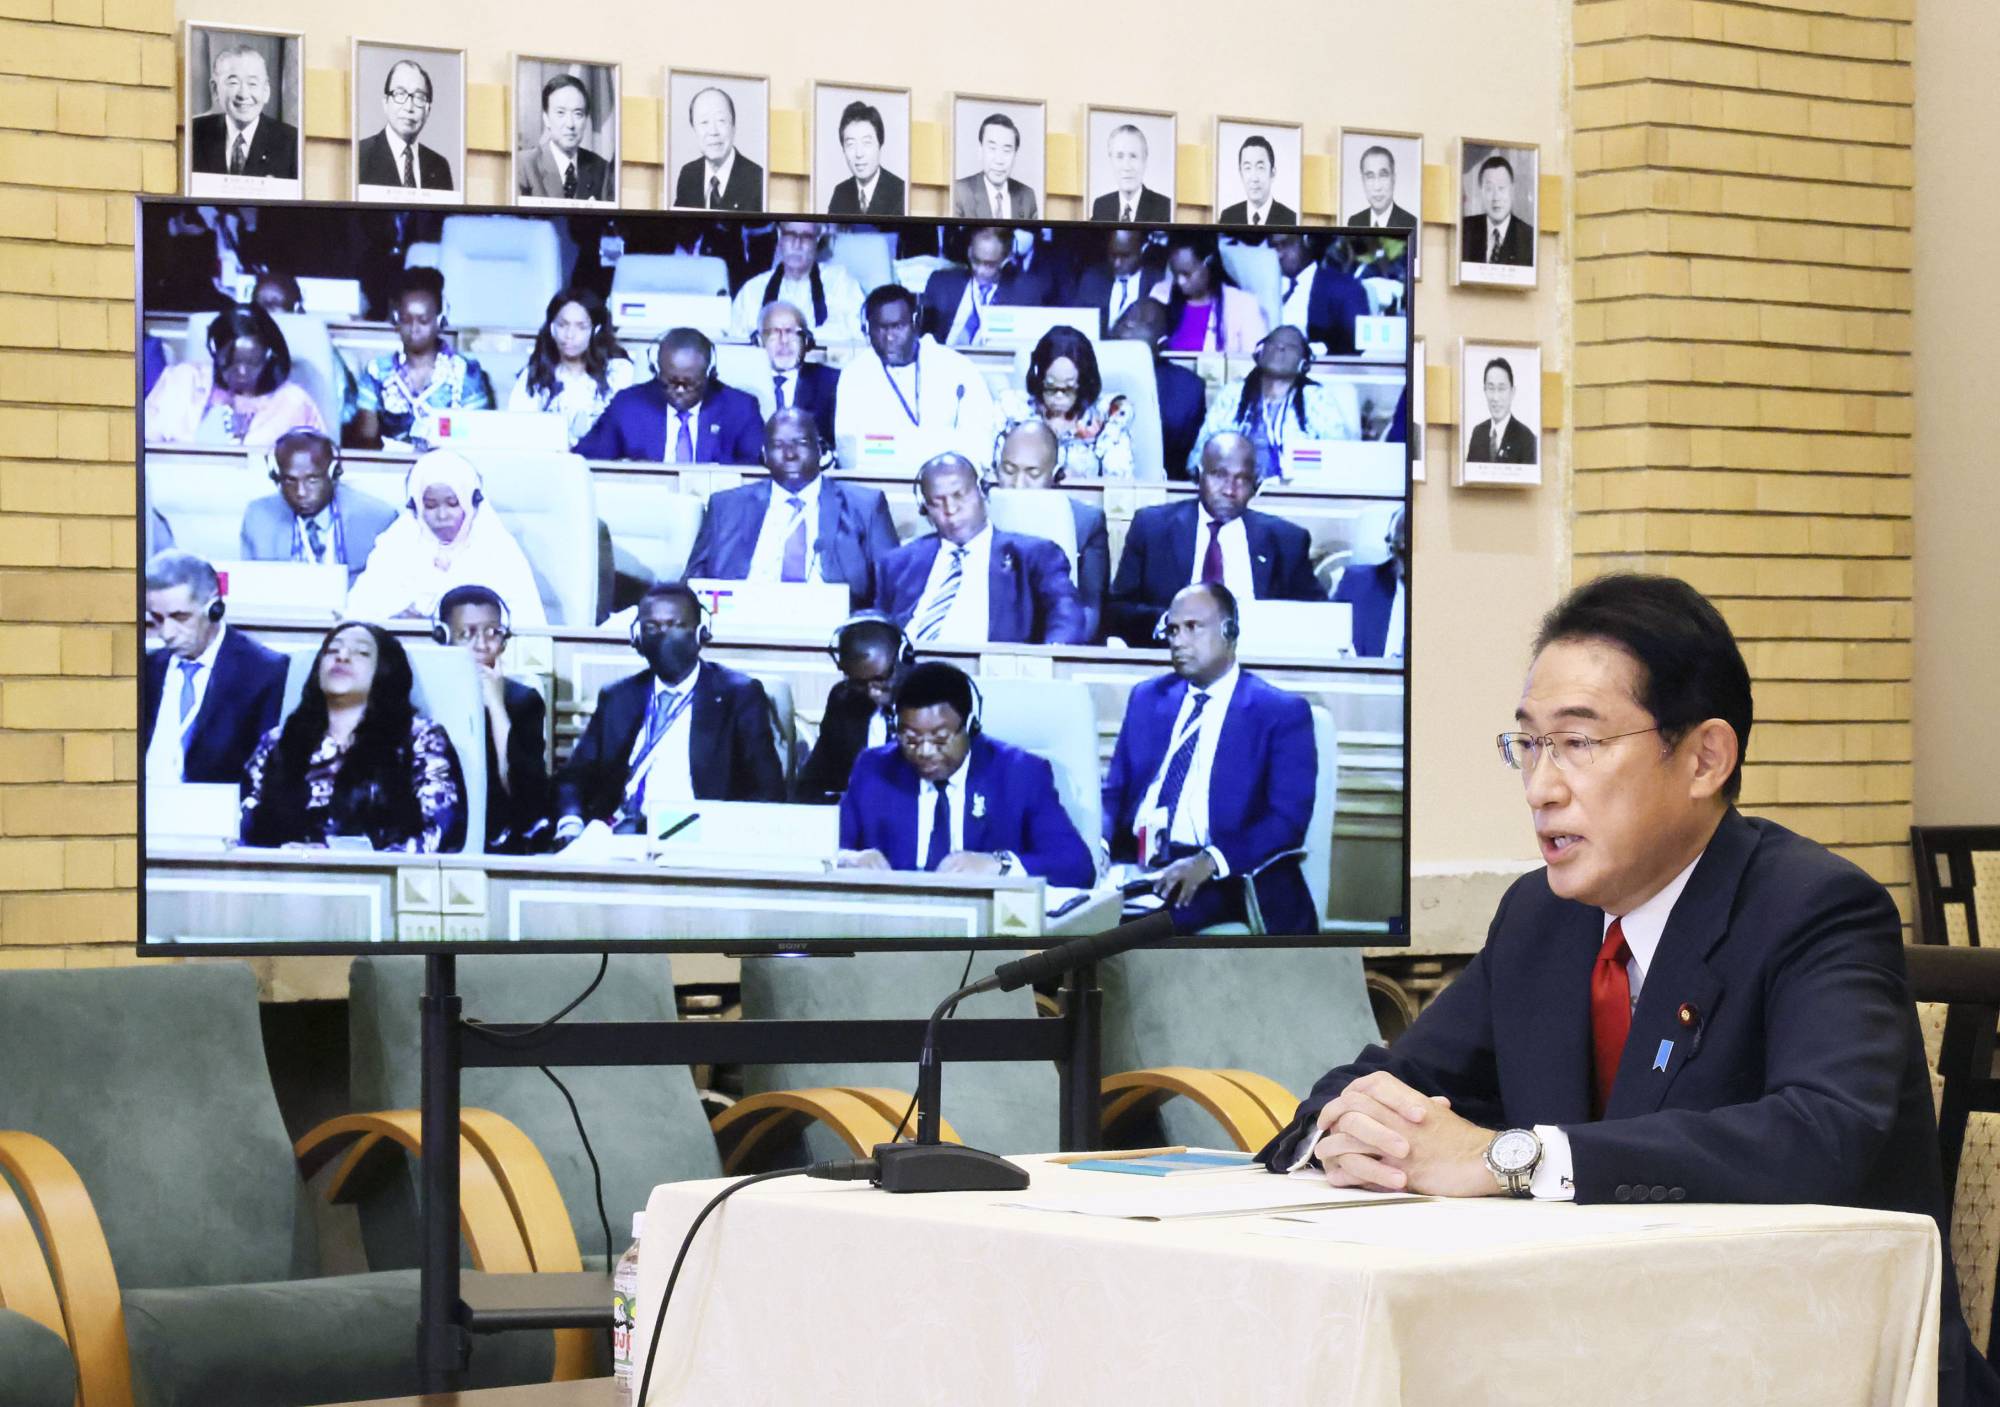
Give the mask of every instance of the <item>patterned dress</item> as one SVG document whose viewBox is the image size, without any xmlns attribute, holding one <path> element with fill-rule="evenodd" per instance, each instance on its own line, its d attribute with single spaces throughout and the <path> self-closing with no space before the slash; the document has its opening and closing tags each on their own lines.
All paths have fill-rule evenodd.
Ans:
<svg viewBox="0 0 2000 1407">
<path fill-rule="evenodd" d="M 477 360 L 440 345 L 430 381 L 421 391 L 413 391 L 407 378 L 407 364 L 401 349 L 369 360 L 357 385 L 356 411 L 374 411 L 384 440 L 401 440 L 421 449 L 430 447 L 435 437 L 431 427 L 437 414 L 457 409 L 492 409 L 495 403 L 491 382 Z"/>
<path fill-rule="evenodd" d="M 410 738 L 411 767 L 410 782 L 424 823 L 420 832 L 412 835 L 390 830 L 386 815 L 367 817 L 367 837 L 375 850 L 433 853 L 445 848 L 447 841 L 464 833 L 466 804 L 458 761 L 444 728 L 427 718 L 414 718 Z M 318 844 L 341 832 L 332 811 L 335 783 L 348 751 L 328 737 L 322 740 L 309 759 L 306 772 L 307 806 L 304 814 L 286 828 L 297 833 L 281 836 L 281 843 Z M 243 834 L 249 835 L 253 816 L 265 803 L 265 781 L 282 729 L 282 724 L 266 732 L 247 765 L 243 815 Z M 273 818 L 284 827 L 284 818 Z"/>
</svg>

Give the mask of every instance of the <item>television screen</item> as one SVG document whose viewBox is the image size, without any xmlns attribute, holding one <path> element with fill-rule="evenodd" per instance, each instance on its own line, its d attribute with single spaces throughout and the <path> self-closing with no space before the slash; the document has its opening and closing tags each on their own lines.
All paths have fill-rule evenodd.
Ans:
<svg viewBox="0 0 2000 1407">
<path fill-rule="evenodd" d="M 586 947 L 755 952 L 1046 944 L 1166 903 L 1190 943 L 1402 942 L 1407 908 L 1406 793 L 1411 242 L 1400 232 L 602 212 L 146 200 L 139 207 L 142 951 L 295 952 Z"/>
</svg>

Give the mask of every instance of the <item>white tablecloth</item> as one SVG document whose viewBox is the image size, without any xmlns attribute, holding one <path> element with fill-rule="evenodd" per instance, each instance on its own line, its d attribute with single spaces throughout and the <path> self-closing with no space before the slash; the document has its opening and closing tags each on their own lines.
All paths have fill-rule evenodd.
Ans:
<svg viewBox="0 0 2000 1407">
<path fill-rule="evenodd" d="M 1940 1259 L 1935 1225 L 1926 1217 L 1837 1208 L 1648 1204 L 1642 1226 L 1634 1208 L 1553 1207 L 1494 1199 L 1455 1205 L 1497 1227 L 1478 1249 L 1427 1249 L 1416 1219 L 1404 1244 L 1351 1244 L 1274 1236 L 1270 1217 L 1133 1223 L 1004 1206 L 1019 1198 L 1105 1185 L 1115 1177 L 1026 1160 L 1036 1179 L 1030 1194 L 887 1195 L 866 1185 L 782 1180 L 742 1191 L 709 1218 L 688 1257 L 665 1328 L 650 1404 L 1038 1404 L 1137 1404 L 1141 1407 L 1307 1404 L 1690 1404 L 1926 1405 L 1935 1403 Z M 690 1220 L 724 1182 L 663 1184 L 650 1197 L 642 1256 L 638 1351 L 643 1354 L 671 1262 Z M 1552 1211 L 1601 1225 L 1602 1236 L 1546 1235 Z M 1401 1207 L 1368 1209 L 1375 1227 Z M 1507 1244 L 1509 1216 L 1527 1239 Z"/>
</svg>

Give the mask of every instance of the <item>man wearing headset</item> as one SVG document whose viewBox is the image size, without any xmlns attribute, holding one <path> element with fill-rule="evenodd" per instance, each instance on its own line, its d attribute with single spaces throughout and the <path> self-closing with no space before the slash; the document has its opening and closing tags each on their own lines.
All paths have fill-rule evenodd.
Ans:
<svg viewBox="0 0 2000 1407">
<path fill-rule="evenodd" d="M 770 477 L 712 495 L 687 563 L 687 578 L 779 582 L 836 582 L 848 584 L 852 605 L 866 605 L 874 595 L 878 563 L 897 549 L 898 539 L 883 491 L 823 476 L 826 461 L 816 421 L 804 408 L 794 407 L 776 411 L 766 423 L 762 456 Z"/>
<path fill-rule="evenodd" d="M 817 739 L 796 781 L 794 800 L 807 804 L 836 804 L 847 789 L 855 761 L 863 751 L 891 741 L 896 730 L 893 697 L 915 661 L 914 650 L 902 628 L 878 613 L 868 612 L 852 617 L 834 633 L 827 650 L 843 676 L 830 691 Z"/>
<path fill-rule="evenodd" d="M 141 743 L 148 781 L 240 784 L 249 758 L 263 734 L 279 722 L 289 664 L 285 657 L 227 627 L 219 579 L 211 564 L 190 552 L 170 550 L 156 554 L 146 563 L 145 625 L 163 646 L 148 653 L 144 667 Z"/>
<path fill-rule="evenodd" d="M 834 442 L 839 373 L 834 367 L 804 360 L 818 342 L 799 307 L 781 299 L 766 303 L 757 316 L 755 341 L 767 356 L 768 374 L 753 390 L 766 423 L 775 411 L 796 407 L 810 413 L 818 426 L 821 442 L 830 447 Z"/>
<path fill-rule="evenodd" d="M 1253 896 L 1266 933 L 1315 934 L 1319 926 L 1300 864 L 1315 797 L 1318 768 L 1310 707 L 1305 700 L 1239 668 L 1235 654 L 1240 625 L 1236 597 L 1219 583 L 1187 585 L 1173 598 L 1160 632 L 1171 654 L 1172 670 L 1133 688 L 1102 789 L 1106 844 L 1111 860 L 1135 863 L 1154 873 L 1154 891 L 1168 902 L 1177 932 L 1193 932 L 1219 923 L 1245 921 Z"/>
<path fill-rule="evenodd" d="M 912 667 L 895 693 L 895 741 L 860 754 L 841 804 L 841 866 L 880 870 L 917 870 L 965 874 L 1031 874 L 1063 887 L 1083 888 L 1095 883 L 1095 866 L 1089 851 L 1061 803 L 1048 761 L 982 734 L 975 685 L 961 669 L 932 660 Z"/>
<path fill-rule="evenodd" d="M 1060 444 L 1052 428 L 1042 419 L 1029 419 L 1012 426 L 1002 436 L 995 452 L 994 485 L 1006 489 L 1054 489 L 1065 476 L 1059 460 Z M 1087 641 L 1098 640 L 1104 594 L 1109 577 L 1108 531 L 1103 509 L 1074 496 L 1067 498 L 1073 517 L 1077 547 L 1076 589 L 1084 614 L 1084 636 Z"/>
<path fill-rule="evenodd" d="M 616 393 L 594 426 L 575 447 L 575 453 L 593 460 L 635 460 L 676 464 L 755 465 L 761 454 L 762 420 L 754 397 L 721 383 L 713 374 L 714 350 L 709 338 L 695 329 L 682 327 L 670 330 L 659 339 L 657 377 Z"/>
<path fill-rule="evenodd" d="M 710 637 L 699 598 L 683 583 L 655 583 L 641 599 L 631 633 L 632 646 L 646 659 L 649 668 L 603 688 L 586 730 L 557 783 L 557 847 L 573 841 L 588 821 L 601 820 L 628 831 L 642 828 L 646 814 L 660 805 L 700 800 L 784 801 L 786 788 L 773 734 L 770 702 L 757 679 L 699 658 Z"/>
<path fill-rule="evenodd" d="M 342 473 L 333 439 L 316 429 L 300 428 L 281 434 L 273 447 L 270 476 L 278 491 L 251 501 L 245 508 L 240 528 L 240 554 L 244 560 L 343 565 L 350 587 L 364 567 L 378 537 L 397 518 L 394 506 L 341 482 Z"/>
<path fill-rule="evenodd" d="M 469 652 L 475 664 L 486 720 L 486 850 L 490 853 L 526 853 L 535 848 L 547 824 L 549 782 L 546 764 L 546 707 L 540 692 L 524 683 L 507 678 L 500 664 L 511 635 L 511 614 L 499 594 L 482 585 L 462 585 L 448 590 L 439 601 L 431 636 L 438 644 L 455 644 Z"/>
<path fill-rule="evenodd" d="M 970 457 L 989 453 L 996 427 L 995 407 L 985 377 L 964 354 L 920 333 L 917 295 L 892 282 L 871 291 L 864 304 L 864 320 L 869 346 L 856 352 L 842 369 L 836 418 L 836 441 L 844 468 L 869 469 L 876 446 L 885 447 L 889 466 L 904 469 L 949 448 Z"/>
</svg>

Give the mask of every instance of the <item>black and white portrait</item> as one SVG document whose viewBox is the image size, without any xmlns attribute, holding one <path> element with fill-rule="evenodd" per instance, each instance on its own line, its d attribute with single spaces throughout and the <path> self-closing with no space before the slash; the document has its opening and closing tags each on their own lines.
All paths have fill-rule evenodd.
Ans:
<svg viewBox="0 0 2000 1407">
<path fill-rule="evenodd" d="M 190 196 L 296 198 L 302 196 L 302 37 L 299 33 L 191 22 L 186 26 L 186 88 L 184 189 Z"/>
<path fill-rule="evenodd" d="M 1421 239 L 1418 235 L 1423 179 L 1423 138 L 1420 134 L 1344 129 L 1339 135 L 1336 208 L 1341 214 L 1341 224 L 1348 226 L 1409 232 L 1412 277 L 1420 274 Z"/>
<path fill-rule="evenodd" d="M 1092 107 L 1087 112 L 1086 135 L 1087 192 L 1090 221 L 1125 224 L 1170 222 L 1173 218 L 1178 156 L 1178 118 L 1173 112 Z"/>
<path fill-rule="evenodd" d="M 1462 485 L 1533 486 L 1541 483 L 1541 350 L 1537 344 L 1465 340 L 1460 343 L 1460 460 L 1456 481 Z"/>
<path fill-rule="evenodd" d="M 517 203 L 525 205 L 565 205 L 592 202 L 613 203 L 617 200 L 620 73 L 618 64 L 516 55 L 514 66 L 514 140 L 512 183 Z"/>
<path fill-rule="evenodd" d="M 1540 155 L 1534 145 L 1486 142 L 1466 139 L 1461 143 L 1459 166 L 1459 234 L 1454 282 L 1520 288 L 1536 287 L 1538 272 L 1537 205 Z"/>
<path fill-rule="evenodd" d="M 910 94 L 908 89 L 815 83 L 814 110 L 812 200 L 814 208 L 836 215 L 900 216 L 906 213 L 910 144 Z"/>
<path fill-rule="evenodd" d="M 666 193 L 671 208 L 760 212 L 768 207 L 769 79 L 762 76 L 670 70 L 665 108 L 667 166 L 673 176 Z"/>
<path fill-rule="evenodd" d="M 1227 118 L 1216 119 L 1214 201 L 1217 208 L 1216 223 L 1224 225 L 1297 225 L 1302 181 L 1302 129 L 1299 124 Z"/>
<path fill-rule="evenodd" d="M 459 204 L 464 202 L 461 183 L 465 153 L 465 51 L 355 40 L 353 45 L 352 83 L 355 195 L 357 199 Z"/>
<path fill-rule="evenodd" d="M 958 218 L 1013 220 L 1033 220 L 1041 213 L 1046 184 L 1046 104 L 1040 101 L 958 95 L 953 99 L 951 216 Z"/>
</svg>

